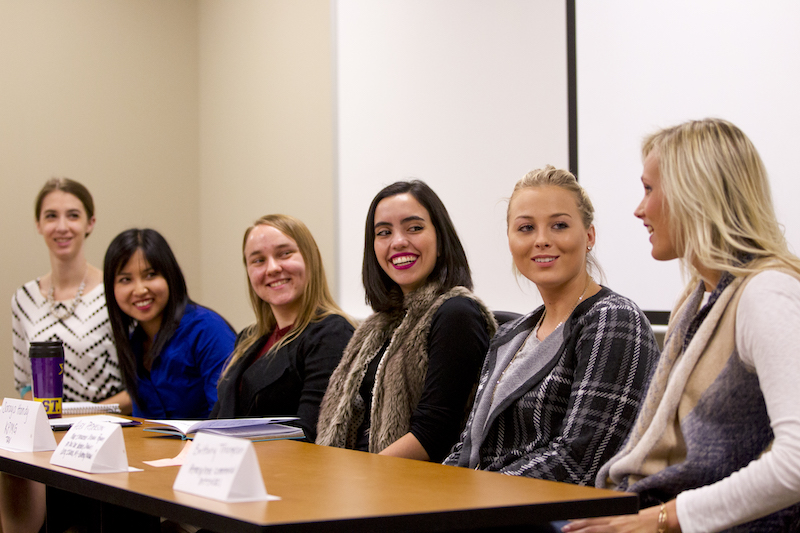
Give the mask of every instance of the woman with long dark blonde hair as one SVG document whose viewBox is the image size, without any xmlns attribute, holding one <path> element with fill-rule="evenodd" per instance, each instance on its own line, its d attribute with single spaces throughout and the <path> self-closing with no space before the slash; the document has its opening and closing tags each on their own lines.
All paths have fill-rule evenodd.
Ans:
<svg viewBox="0 0 800 533">
<path fill-rule="evenodd" d="M 240 333 L 234 350 L 224 370 L 218 386 L 218 402 L 210 416 L 220 418 L 247 416 L 296 415 L 307 439 L 314 442 L 319 407 L 331 374 L 340 361 L 342 353 L 354 330 L 353 322 L 335 303 L 329 290 L 321 256 L 314 238 L 303 222 L 288 215 L 273 214 L 262 217 L 246 230 L 243 242 L 243 259 L 246 269 L 250 299 L 257 321 Z"/>
</svg>

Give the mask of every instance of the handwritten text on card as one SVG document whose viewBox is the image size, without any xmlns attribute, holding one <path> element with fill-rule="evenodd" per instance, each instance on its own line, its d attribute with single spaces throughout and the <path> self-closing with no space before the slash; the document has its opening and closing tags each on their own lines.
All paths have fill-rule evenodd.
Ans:
<svg viewBox="0 0 800 533">
<path fill-rule="evenodd" d="M 266 493 L 257 458 L 252 444 L 249 440 L 198 433 L 179 472 L 173 487 L 176 490 L 228 502 L 276 499 Z"/>
<path fill-rule="evenodd" d="M 48 423 L 47 418 L 41 403 L 10 398 L 5 398 L 0 409 L 0 447 L 14 451 L 47 451 L 56 449 L 56 442 Z"/>
<path fill-rule="evenodd" d="M 50 463 L 90 473 L 107 473 L 128 471 L 127 458 L 121 427 L 117 424 L 84 420 L 73 425 L 58 446 L 51 459 Z"/>
</svg>

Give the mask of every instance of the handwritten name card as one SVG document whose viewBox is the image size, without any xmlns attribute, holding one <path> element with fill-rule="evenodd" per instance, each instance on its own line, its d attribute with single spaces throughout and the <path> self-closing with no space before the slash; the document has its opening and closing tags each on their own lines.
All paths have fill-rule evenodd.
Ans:
<svg viewBox="0 0 800 533">
<path fill-rule="evenodd" d="M 45 410 L 40 402 L 9 398 L 5 398 L 0 409 L 0 447 L 9 451 L 26 452 L 48 451 L 56 449 L 56 440 L 50 428 Z"/>
<path fill-rule="evenodd" d="M 249 440 L 221 436 L 205 433 L 197 433 L 173 486 L 175 490 L 226 502 L 240 502 L 274 500 L 279 498 L 267 494 L 253 445 Z"/>
<path fill-rule="evenodd" d="M 59 444 L 51 458 L 51 464 L 90 473 L 106 473 L 125 472 L 129 471 L 125 445 L 121 427 L 117 424 L 105 422 L 95 422 L 90 419 L 85 419 L 72 426 Z"/>
</svg>

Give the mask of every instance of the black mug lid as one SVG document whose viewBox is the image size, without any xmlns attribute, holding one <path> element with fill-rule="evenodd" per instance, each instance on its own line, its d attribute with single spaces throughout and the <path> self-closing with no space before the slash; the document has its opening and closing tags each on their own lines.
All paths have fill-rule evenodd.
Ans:
<svg viewBox="0 0 800 533">
<path fill-rule="evenodd" d="M 41 342 L 30 342 L 29 355 L 31 357 L 63 357 L 63 343 L 60 341 L 45 341 Z"/>
</svg>

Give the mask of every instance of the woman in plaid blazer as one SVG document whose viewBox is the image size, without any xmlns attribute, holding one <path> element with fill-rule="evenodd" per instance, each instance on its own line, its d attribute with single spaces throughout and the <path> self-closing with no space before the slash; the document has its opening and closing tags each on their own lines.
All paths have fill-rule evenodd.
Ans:
<svg viewBox="0 0 800 533">
<path fill-rule="evenodd" d="M 630 430 L 659 352 L 649 321 L 633 302 L 598 284 L 589 273 L 597 269 L 591 251 L 595 243 L 592 203 L 571 173 L 548 166 L 531 172 L 518 182 L 509 201 L 507 217 L 509 246 L 516 271 L 535 284 L 545 304 L 531 313 L 504 325 L 493 338 L 483 368 L 476 397 L 466 428 L 444 464 L 467 467 L 592 486 L 600 466 L 618 451 Z"/>
</svg>

